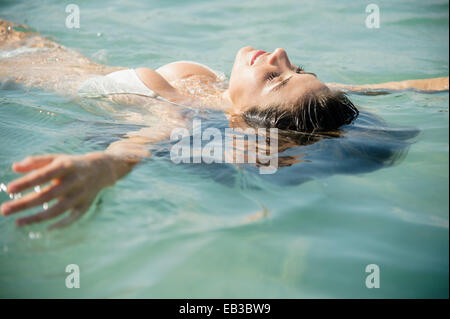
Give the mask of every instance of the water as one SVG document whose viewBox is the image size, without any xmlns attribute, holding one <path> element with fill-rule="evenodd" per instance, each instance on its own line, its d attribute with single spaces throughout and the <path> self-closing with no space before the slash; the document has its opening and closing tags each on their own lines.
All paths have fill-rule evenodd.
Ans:
<svg viewBox="0 0 450 319">
<path fill-rule="evenodd" d="M 391 127 L 410 136 L 404 141 L 394 133 L 387 138 L 358 138 L 356 126 L 364 124 L 364 113 L 342 142 L 324 141 L 290 151 L 305 156 L 309 161 L 280 169 L 276 175 L 262 176 L 247 168 L 237 170 L 233 165 L 176 165 L 170 162 L 163 147 L 114 186 L 105 190 L 84 218 L 72 227 L 59 231 L 48 232 L 42 224 L 18 230 L 14 225 L 14 218 L 0 218 L 0 297 L 191 297 L 253 297 L 269 298 L 352 297 L 373 298 L 448 297 L 449 235 L 449 145 L 449 92 L 430 94 L 406 91 L 380 96 L 351 95 L 352 100 L 368 113 L 380 117 Z M 104 64 L 131 67 L 154 67 L 177 60 L 194 60 L 229 74 L 236 50 L 245 45 L 270 50 L 280 46 L 286 49 L 292 61 L 316 73 L 325 81 L 358 84 L 448 75 L 449 32 L 448 1 L 380 1 L 381 29 L 366 29 L 365 1 L 188 1 L 123 2 L 119 1 L 77 1 L 81 11 L 81 29 L 66 29 L 65 3 L 56 1 L 1 1 L 0 17 L 19 23 L 25 23 L 43 34 Z M 103 149 L 125 132 L 137 128 L 90 106 L 87 102 L 8 84 L 0 90 L 0 181 L 5 183 L 18 176 L 10 170 L 11 163 L 31 154 L 52 153 L 78 154 Z M 365 266 L 377 263 L 381 272 L 381 289 L 366 289 Z M 81 273 L 81 289 L 67 289 L 65 285 L 67 264 L 79 264 Z M 346 144 L 367 150 L 366 155 L 334 157 Z M 373 161 L 375 155 L 391 152 L 399 158 L 392 165 Z M 209 125 L 226 126 L 226 120 L 213 113 Z M 8 196 L 1 191 L 0 202 L 8 200 Z"/>
</svg>

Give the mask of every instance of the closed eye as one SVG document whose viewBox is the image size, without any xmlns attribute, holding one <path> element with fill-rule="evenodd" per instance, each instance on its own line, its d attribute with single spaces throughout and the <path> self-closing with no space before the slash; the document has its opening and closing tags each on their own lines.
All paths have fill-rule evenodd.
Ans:
<svg viewBox="0 0 450 319">
<path fill-rule="evenodd" d="M 315 73 L 309 72 L 305 72 L 304 68 L 302 67 L 304 66 L 301 66 L 297 67 L 297 68 L 295 72 L 299 74 L 308 74 L 312 75 L 317 78 L 317 75 Z"/>
<path fill-rule="evenodd" d="M 271 73 L 267 73 L 265 76 L 265 80 L 271 82 L 269 81 L 273 81 L 277 76 L 278 78 L 279 74 L 274 72 L 269 72 Z"/>
<path fill-rule="evenodd" d="M 282 81 L 274 87 L 273 88 L 272 90 L 274 91 L 278 91 L 279 90 L 287 84 L 292 77 L 293 76 L 291 76 L 286 79 Z"/>
</svg>

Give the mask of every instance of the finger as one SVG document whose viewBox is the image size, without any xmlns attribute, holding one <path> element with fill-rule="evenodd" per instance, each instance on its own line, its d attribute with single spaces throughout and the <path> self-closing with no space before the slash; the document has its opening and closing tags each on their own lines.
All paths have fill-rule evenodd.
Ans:
<svg viewBox="0 0 450 319">
<path fill-rule="evenodd" d="M 52 164 L 50 165 L 32 172 L 22 177 L 11 182 L 7 187 L 9 193 L 17 193 L 34 186 L 46 183 L 52 179 L 59 177 L 71 171 L 71 169 L 64 165 L 59 165 Z"/>
<path fill-rule="evenodd" d="M 36 192 L 30 193 L 21 198 L 17 200 L 7 202 L 2 204 L 1 209 L 1 213 L 6 216 L 14 213 L 20 211 L 48 202 L 69 192 L 74 188 L 74 177 L 69 177 L 69 178 L 60 183 L 56 185 L 51 185 L 43 189 L 41 192 L 37 193 Z"/>
<path fill-rule="evenodd" d="M 46 154 L 48 155 L 44 155 L 34 156 L 28 157 L 23 160 L 19 162 L 15 162 L 12 167 L 15 172 L 22 173 L 26 172 L 43 167 L 43 166 L 47 165 L 53 161 L 55 157 L 60 156 L 57 154 Z"/>
<path fill-rule="evenodd" d="M 58 202 L 46 210 L 44 210 L 30 216 L 20 218 L 16 220 L 16 225 L 20 227 L 26 225 L 44 221 L 58 216 L 66 211 L 71 208 L 74 203 L 77 196 L 71 197 L 64 197 Z"/>
<path fill-rule="evenodd" d="M 70 225 L 77 220 L 86 212 L 90 205 L 91 204 L 84 204 L 72 210 L 68 217 L 64 218 L 61 220 L 51 225 L 47 228 L 49 230 L 66 227 Z"/>
</svg>

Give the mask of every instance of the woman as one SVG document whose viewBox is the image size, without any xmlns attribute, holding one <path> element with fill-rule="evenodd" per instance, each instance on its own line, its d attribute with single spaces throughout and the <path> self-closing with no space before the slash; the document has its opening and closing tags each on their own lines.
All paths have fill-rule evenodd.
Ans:
<svg viewBox="0 0 450 319">
<path fill-rule="evenodd" d="M 120 102 L 151 105 L 161 118 L 158 124 L 129 134 L 123 139 L 112 143 L 105 151 L 78 155 L 55 154 L 32 156 L 13 164 L 13 170 L 26 175 L 11 182 L 8 186 L 8 193 L 18 193 L 42 184 L 50 183 L 38 193 L 30 193 L 19 199 L 1 204 L 1 213 L 6 216 L 57 199 L 53 206 L 36 214 L 18 219 L 16 223 L 20 226 L 48 220 L 70 211 L 68 216 L 53 224 L 50 228 L 65 226 L 76 220 L 88 209 L 100 190 L 111 185 L 124 176 L 143 158 L 149 156 L 148 145 L 168 138 L 172 129 L 185 125 L 186 119 L 177 111 L 186 104 L 191 108 L 210 108 L 224 110 L 230 117 L 230 123 L 243 122 L 250 126 L 267 127 L 308 132 L 315 131 L 331 131 L 351 122 L 358 115 L 358 111 L 344 93 L 335 89 L 360 91 L 416 89 L 426 91 L 448 90 L 448 78 L 394 82 L 373 85 L 355 86 L 322 83 L 316 76 L 291 63 L 284 49 L 277 49 L 270 53 L 248 47 L 239 50 L 235 59 L 228 86 L 220 78 L 214 71 L 200 64 L 189 62 L 174 62 L 155 70 L 144 68 L 129 70 L 98 65 L 77 53 L 67 49 L 34 33 L 19 31 L 13 23 L 0 20 L 0 49 L 11 53 L 7 59 L 0 59 L 0 78 L 65 94 L 80 94 L 86 96 L 102 96 Z M 15 54 L 19 47 L 30 49 L 31 55 Z"/>
</svg>

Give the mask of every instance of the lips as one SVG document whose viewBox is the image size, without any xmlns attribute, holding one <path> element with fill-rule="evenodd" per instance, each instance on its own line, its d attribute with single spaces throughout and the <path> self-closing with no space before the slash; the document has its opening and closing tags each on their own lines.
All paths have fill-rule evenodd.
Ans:
<svg viewBox="0 0 450 319">
<path fill-rule="evenodd" d="M 266 52 L 262 50 L 259 50 L 253 55 L 250 65 L 253 65 L 257 58 L 263 54 L 267 53 Z"/>
</svg>

